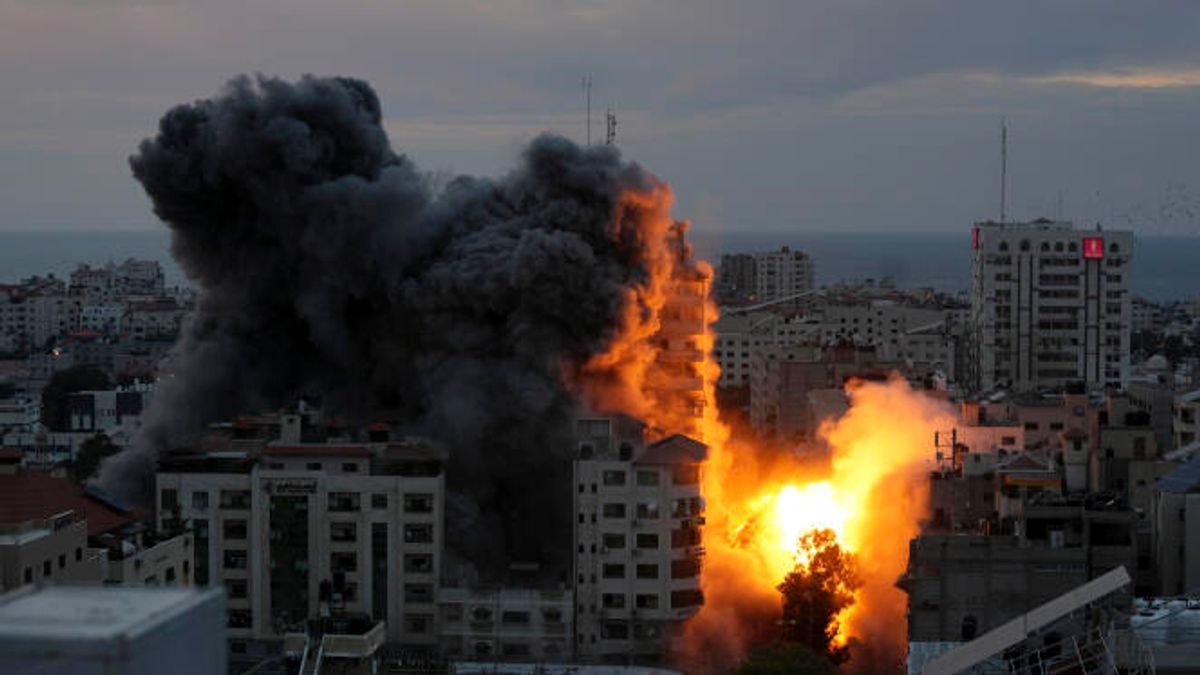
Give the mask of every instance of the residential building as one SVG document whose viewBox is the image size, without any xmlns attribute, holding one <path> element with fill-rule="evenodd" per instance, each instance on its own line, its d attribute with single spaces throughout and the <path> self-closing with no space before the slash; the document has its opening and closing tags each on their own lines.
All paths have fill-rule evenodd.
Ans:
<svg viewBox="0 0 1200 675">
<path fill-rule="evenodd" d="M 750 422 L 760 436 L 788 439 L 806 436 L 815 431 L 808 422 L 811 414 L 810 392 L 821 389 L 840 388 L 853 376 L 885 378 L 892 369 L 900 369 L 900 364 L 883 362 L 874 347 L 861 347 L 845 343 L 829 347 L 803 345 L 763 347 L 752 353 L 750 393 Z"/>
<path fill-rule="evenodd" d="M 575 654 L 580 661 L 652 665 L 663 661 L 669 641 L 703 603 L 700 576 L 704 503 L 700 491 L 702 465 L 707 455 L 707 446 L 679 434 L 646 444 L 643 427 L 629 418 L 581 419 L 577 425 L 578 448 L 574 465 L 576 522 L 573 535 L 576 545 L 574 598 Z"/>
<path fill-rule="evenodd" d="M 1062 388 L 1069 383 L 1082 382 L 1088 389 L 1125 388 L 1130 374 L 1131 301 L 1128 293 L 1132 271 L 1133 234 L 1129 231 L 1077 230 L 1070 223 L 1042 220 L 1026 223 L 977 223 L 972 234 L 972 310 L 971 315 L 972 385 L 983 392 L 1003 387 L 1025 391 Z"/>
<path fill-rule="evenodd" d="M 1163 307 L 1143 297 L 1137 296 L 1131 298 L 1131 329 L 1133 333 L 1144 332 L 1154 332 L 1163 328 L 1167 320 L 1167 314 Z"/>
<path fill-rule="evenodd" d="M 129 434 L 137 429 L 142 411 L 147 408 L 153 395 L 155 386 L 153 382 L 135 382 L 109 390 L 81 391 L 67 395 L 68 430 L 72 432 L 103 432 L 111 434 L 119 429 Z"/>
<path fill-rule="evenodd" d="M 753 300 L 757 291 L 757 277 L 755 255 L 751 254 L 723 254 L 720 259 L 715 294 L 719 303 L 723 305 L 736 305 L 745 303 Z"/>
<path fill-rule="evenodd" d="M 1155 484 L 1153 493 L 1154 561 L 1158 574 L 1158 587 L 1160 595 L 1175 596 L 1193 595 L 1200 591 L 1200 456 L 1196 456 L 1186 463 L 1173 466 L 1173 470 Z"/>
<path fill-rule="evenodd" d="M 1176 397 L 1173 425 L 1174 444 L 1175 448 L 1181 448 L 1200 441 L 1200 388 L 1180 395 Z"/>
<path fill-rule="evenodd" d="M 487 589 L 441 588 L 438 598 L 439 624 L 439 653 L 446 659 L 467 659 L 546 662 L 571 658 L 575 599 L 571 590 L 560 588 L 491 588 Z"/>
<path fill-rule="evenodd" d="M 34 673 L 41 675 L 141 675 L 152 673 L 171 673 L 175 675 L 224 675 L 228 672 L 223 624 L 224 598 L 222 592 L 179 588 L 146 588 L 48 585 L 30 586 L 0 598 L 0 672 L 15 674 Z"/>
<path fill-rule="evenodd" d="M 192 581 L 191 554 L 192 534 L 177 529 L 156 531 L 143 520 L 141 514 L 118 504 L 96 489 L 80 485 L 70 480 L 46 474 L 17 472 L 0 477 L 0 589 L 31 583 L 109 583 L 143 585 L 190 585 Z"/>
<path fill-rule="evenodd" d="M 26 394 L 17 394 L 9 398 L 0 400 L 0 434 L 5 434 L 11 432 L 20 432 L 31 433 L 35 431 L 40 422 L 41 408 L 40 398 Z"/>
<path fill-rule="evenodd" d="M 814 267 L 812 259 L 807 253 L 798 250 L 794 251 L 785 246 L 778 251 L 754 253 L 755 287 L 755 300 L 760 303 L 781 299 L 809 291 L 814 288 Z"/>
<path fill-rule="evenodd" d="M 122 325 L 122 320 L 126 311 L 126 305 L 119 303 L 86 304 L 80 308 L 79 329 L 96 331 L 103 334 L 110 335 L 120 332 Z"/>
<path fill-rule="evenodd" d="M 194 554 L 195 577 L 197 585 L 224 585 L 229 593 L 228 622 L 230 636 L 239 641 L 276 641 L 320 614 L 366 615 L 385 622 L 387 640 L 409 650 L 432 652 L 437 641 L 436 604 L 443 544 L 444 452 L 435 445 L 416 439 L 388 442 L 385 431 L 370 442 L 305 442 L 301 415 L 287 414 L 266 419 L 256 426 L 241 422 L 231 425 L 235 437 L 222 444 L 214 440 L 216 450 L 173 455 L 162 459 L 157 479 L 158 515 L 164 527 L 175 521 L 190 526 L 195 537 Z"/>
</svg>

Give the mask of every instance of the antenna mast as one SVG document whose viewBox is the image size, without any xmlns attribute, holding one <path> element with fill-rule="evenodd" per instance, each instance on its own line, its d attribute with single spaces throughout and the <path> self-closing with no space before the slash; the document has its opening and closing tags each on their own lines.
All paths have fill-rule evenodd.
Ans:
<svg viewBox="0 0 1200 675">
<path fill-rule="evenodd" d="M 589 147 L 591 143 L 591 99 L 592 79 L 589 73 L 581 79 L 581 85 L 586 101 L 586 143 Z"/>
<path fill-rule="evenodd" d="M 611 107 L 606 111 L 606 132 L 605 139 L 606 145 L 613 145 L 615 141 L 617 125 L 617 121 L 615 113 Z"/>
<path fill-rule="evenodd" d="M 1001 162 L 1000 223 L 1006 223 L 1007 160 L 1007 128 L 1006 119 L 1002 117 L 1001 134 Z"/>
</svg>

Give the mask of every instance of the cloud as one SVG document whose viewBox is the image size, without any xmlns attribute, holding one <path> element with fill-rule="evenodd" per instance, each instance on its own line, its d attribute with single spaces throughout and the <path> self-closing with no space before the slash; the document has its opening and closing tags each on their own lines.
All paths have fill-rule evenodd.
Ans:
<svg viewBox="0 0 1200 675">
<path fill-rule="evenodd" d="M 1133 89 L 1163 89 L 1190 88 L 1200 86 L 1200 67 L 1172 68 L 1149 68 L 1130 68 L 1111 71 L 1069 72 L 1026 78 L 1029 82 L 1040 84 L 1059 84 L 1082 85 L 1104 88 Z"/>
</svg>

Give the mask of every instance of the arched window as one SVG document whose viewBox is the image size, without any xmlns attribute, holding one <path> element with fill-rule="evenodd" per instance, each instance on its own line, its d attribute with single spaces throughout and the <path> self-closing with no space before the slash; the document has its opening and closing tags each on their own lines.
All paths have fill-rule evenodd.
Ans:
<svg viewBox="0 0 1200 675">
<path fill-rule="evenodd" d="M 1114 243 L 1111 243 L 1109 248 L 1110 252 L 1115 253 L 1119 252 L 1120 250 L 1119 246 L 1116 242 L 1112 242 Z"/>
<path fill-rule="evenodd" d="M 1007 252 L 1009 249 L 1007 242 L 1001 242 L 999 245 L 999 250 L 1002 252 Z"/>
<path fill-rule="evenodd" d="M 1030 244 L 1029 240 L 1025 239 L 1020 241 L 1020 251 L 1030 251 Z"/>
<path fill-rule="evenodd" d="M 1048 242 L 1042 242 L 1040 249 L 1042 252 L 1046 252 L 1050 251 L 1050 246 Z"/>
<path fill-rule="evenodd" d="M 1054 250 L 1057 252 L 1061 252 L 1064 250 L 1064 246 L 1063 242 L 1060 241 L 1055 243 Z"/>
<path fill-rule="evenodd" d="M 1072 242 L 1068 244 L 1068 251 L 1071 252 L 1077 252 L 1077 244 L 1074 242 Z"/>
</svg>

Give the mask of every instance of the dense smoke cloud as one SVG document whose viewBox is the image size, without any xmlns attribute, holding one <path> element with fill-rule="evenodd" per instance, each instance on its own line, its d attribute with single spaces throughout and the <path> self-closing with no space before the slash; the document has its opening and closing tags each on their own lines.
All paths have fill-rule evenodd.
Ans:
<svg viewBox="0 0 1200 675">
<path fill-rule="evenodd" d="M 632 297 L 628 290 L 647 278 L 642 222 L 657 205 L 626 197 L 656 190 L 656 180 L 609 147 L 581 148 L 561 137 L 541 136 L 528 145 L 517 168 L 499 180 L 458 177 L 440 190 L 405 157 L 394 152 L 382 126 L 379 101 L 367 83 L 351 79 L 306 77 L 297 82 L 240 76 L 214 98 L 176 107 L 162 118 L 157 136 L 143 142 L 129 163 L 171 232 L 173 253 L 199 292 L 195 309 L 130 449 L 105 465 L 100 479 L 108 488 L 131 497 L 145 496 L 159 453 L 187 444 L 209 422 L 293 402 L 299 395 L 319 395 L 324 409 L 365 421 L 385 411 L 450 448 L 451 503 L 472 516 L 453 542 L 463 554 L 499 562 L 538 559 L 570 535 L 569 433 L 576 400 L 565 385 L 581 365 L 605 346 Z"/>
</svg>

